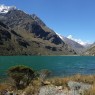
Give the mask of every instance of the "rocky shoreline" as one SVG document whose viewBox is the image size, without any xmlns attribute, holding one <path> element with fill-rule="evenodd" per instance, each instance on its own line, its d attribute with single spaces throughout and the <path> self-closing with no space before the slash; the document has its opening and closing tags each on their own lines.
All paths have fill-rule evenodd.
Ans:
<svg viewBox="0 0 95 95">
<path fill-rule="evenodd" d="M 40 85 L 38 89 L 35 93 L 34 91 L 34 94 L 30 94 L 28 93 L 32 93 L 33 86 L 31 85 L 29 85 L 26 89 L 22 90 L 12 91 L 4 90 L 0 92 L 0 95 L 85 95 L 84 92 L 92 88 L 93 86 L 91 84 L 80 82 L 72 81 L 68 81 L 67 86 L 69 87 L 64 87 L 64 85 L 56 86 L 52 84 L 48 81 L 45 85 L 41 86 Z"/>
<path fill-rule="evenodd" d="M 8 71 L 9 78 L 8 78 L 0 83 L 0 95 L 95 95 L 95 75 L 81 75 L 79 74 L 71 76 L 65 77 L 61 78 L 63 77 L 58 78 L 60 77 L 53 77 L 51 78 L 47 76 L 49 76 L 51 72 L 47 70 L 43 70 L 39 71 L 40 72 L 35 71 L 29 67 L 20 65 L 19 66 L 15 66 L 10 68 Z"/>
<path fill-rule="evenodd" d="M 40 92 L 39 95 L 84 95 L 84 91 L 90 89 L 92 86 L 89 84 L 84 83 L 80 82 L 69 81 L 68 84 L 69 89 L 65 88 L 64 88 L 61 86 L 45 86 L 40 88 Z"/>
<path fill-rule="evenodd" d="M 86 83 L 71 81 L 69 81 L 68 84 L 69 89 L 67 88 L 62 87 L 64 86 L 59 86 L 49 85 L 43 86 L 39 88 L 39 92 L 35 93 L 37 94 L 33 94 L 34 95 L 84 95 L 84 91 L 88 90 L 93 87 L 92 86 L 92 85 Z M 19 91 L 17 92 L 9 91 L 6 90 L 2 92 L 1 93 L 0 95 L 32 95 L 32 94 L 27 94 L 27 91 Z M 31 86 L 30 87 L 31 89 Z"/>
</svg>

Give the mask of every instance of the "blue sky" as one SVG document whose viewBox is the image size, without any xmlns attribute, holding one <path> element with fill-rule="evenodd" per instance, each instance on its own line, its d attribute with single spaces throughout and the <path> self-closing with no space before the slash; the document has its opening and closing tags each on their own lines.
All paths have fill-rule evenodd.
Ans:
<svg viewBox="0 0 95 95">
<path fill-rule="evenodd" d="M 95 0 L 0 0 L 0 4 L 4 4 L 10 6 L 14 5 L 15 6 L 19 9 L 20 9 L 30 14 L 31 14 L 35 13 L 38 16 L 51 28 L 56 32 L 65 36 L 71 35 L 78 39 L 81 39 L 85 41 L 94 42 L 95 40 L 94 35 L 95 37 Z"/>
</svg>

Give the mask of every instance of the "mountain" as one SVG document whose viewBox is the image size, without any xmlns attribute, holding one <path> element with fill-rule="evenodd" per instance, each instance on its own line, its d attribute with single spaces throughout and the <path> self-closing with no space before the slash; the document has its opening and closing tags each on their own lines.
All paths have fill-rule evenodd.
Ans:
<svg viewBox="0 0 95 95">
<path fill-rule="evenodd" d="M 31 16 L 37 23 L 38 24 L 42 26 L 43 26 L 47 27 L 45 23 L 38 17 L 34 14 L 31 15 Z"/>
<path fill-rule="evenodd" d="M 95 45 L 95 41 L 94 43 L 90 45 L 90 47 L 94 47 Z"/>
<path fill-rule="evenodd" d="M 95 41 L 93 44 L 89 46 L 89 48 L 82 54 L 85 55 L 90 55 L 88 56 L 92 55 L 90 56 L 95 56 Z"/>
<path fill-rule="evenodd" d="M 92 47 L 86 50 L 88 51 L 84 52 L 83 56 L 84 55 L 95 56 L 95 46 Z"/>
<path fill-rule="evenodd" d="M 13 30 L 8 27 L 8 26 L 4 24 L 0 21 L 0 55 L 9 55 L 20 54 L 21 53 L 21 49 L 24 49 L 21 47 L 25 47 L 25 49 L 28 45 L 29 47 L 29 43 L 22 38 L 24 37 L 22 37 Z"/>
<path fill-rule="evenodd" d="M 35 15 L 34 14 L 32 15 L 27 14 L 21 10 L 13 9 L 14 10 L 10 10 L 6 13 L 0 14 L 0 20 L 1 24 L 0 31 L 1 37 L 3 37 L 4 38 L 0 39 L 0 42 L 4 44 L 0 45 L 0 55 L 72 55 L 77 53 L 72 49 L 61 39 L 60 38 L 53 30 L 47 27 L 41 19 Z M 4 40 L 2 39 L 5 38 Z M 4 36 L 3 34 L 4 32 Z"/>
<path fill-rule="evenodd" d="M 60 36 L 59 37 L 69 46 L 77 52 L 77 54 L 81 54 L 84 50 L 85 52 L 85 47 L 82 45 L 73 40 L 70 39 L 59 34 L 56 34 Z"/>
<path fill-rule="evenodd" d="M 87 47 L 90 43 L 86 41 L 84 41 L 80 39 L 75 38 L 71 35 L 70 35 L 66 38 L 70 38 L 69 39 L 74 41 L 85 47 Z"/>
</svg>

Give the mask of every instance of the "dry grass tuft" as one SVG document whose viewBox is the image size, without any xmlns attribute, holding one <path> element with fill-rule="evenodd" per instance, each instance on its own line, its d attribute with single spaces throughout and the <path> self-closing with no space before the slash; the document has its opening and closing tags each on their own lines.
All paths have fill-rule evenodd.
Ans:
<svg viewBox="0 0 95 95">
<path fill-rule="evenodd" d="M 82 75 L 79 74 L 75 75 L 71 77 L 70 76 L 70 80 L 77 81 L 77 82 L 81 82 L 90 84 L 94 84 L 95 82 L 95 76 L 93 75 Z"/>
<path fill-rule="evenodd" d="M 49 81 L 49 82 L 54 85 L 59 86 L 67 87 L 67 84 L 69 80 L 69 78 L 52 78 L 47 80 Z"/>
<path fill-rule="evenodd" d="M 92 88 L 88 90 L 87 89 L 84 93 L 84 95 L 95 95 L 95 84 L 93 84 Z"/>
<path fill-rule="evenodd" d="M 95 76 L 93 75 L 82 75 L 78 74 L 73 76 L 62 78 L 56 78 L 58 77 L 54 78 L 48 79 L 49 82 L 51 82 L 51 84 L 58 86 L 68 87 L 67 83 L 69 82 L 67 81 L 73 81 L 80 82 L 87 83 L 92 85 L 95 84 Z"/>
<path fill-rule="evenodd" d="M 38 79 L 34 80 L 33 80 L 31 84 L 29 86 L 23 90 L 24 92 L 23 91 L 24 95 L 34 95 L 40 92 L 39 91 L 39 90 L 41 86 L 41 81 Z"/>
</svg>

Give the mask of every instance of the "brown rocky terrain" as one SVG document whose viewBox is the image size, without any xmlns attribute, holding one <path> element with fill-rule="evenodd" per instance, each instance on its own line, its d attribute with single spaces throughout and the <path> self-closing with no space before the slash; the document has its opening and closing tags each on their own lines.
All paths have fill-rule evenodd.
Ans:
<svg viewBox="0 0 95 95">
<path fill-rule="evenodd" d="M 0 44 L 1 42 L 0 49 L 0 55 L 74 55 L 77 53 L 72 49 L 63 41 L 60 38 L 56 33 L 45 25 L 44 22 L 35 15 L 34 14 L 32 15 L 27 14 L 20 10 L 14 9 L 16 10 L 12 10 L 5 14 L 0 14 L 0 37 Z"/>
</svg>

